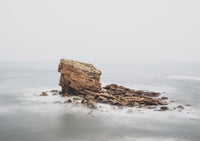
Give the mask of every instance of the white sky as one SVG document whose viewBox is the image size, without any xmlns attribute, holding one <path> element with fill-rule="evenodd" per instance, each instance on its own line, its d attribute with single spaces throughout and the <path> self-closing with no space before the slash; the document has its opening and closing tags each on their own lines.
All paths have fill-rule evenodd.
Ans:
<svg viewBox="0 0 200 141">
<path fill-rule="evenodd" d="M 200 0 L 0 0 L 0 60 L 35 61 L 56 61 L 62 58 L 67 58 L 82 61 L 92 62 L 96 61 L 121 62 L 129 61 L 136 62 L 189 62 L 200 61 Z"/>
</svg>

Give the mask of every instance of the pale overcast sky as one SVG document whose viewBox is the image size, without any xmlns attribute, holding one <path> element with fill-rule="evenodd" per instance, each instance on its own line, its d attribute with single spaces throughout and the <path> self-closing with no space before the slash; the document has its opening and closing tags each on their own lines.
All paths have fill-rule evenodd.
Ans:
<svg viewBox="0 0 200 141">
<path fill-rule="evenodd" d="M 66 58 L 83 61 L 92 62 L 96 61 L 123 62 L 127 61 L 138 62 L 189 62 L 200 61 L 200 0 L 0 0 L 0 60 L 35 61 L 56 61 L 62 58 Z"/>
</svg>

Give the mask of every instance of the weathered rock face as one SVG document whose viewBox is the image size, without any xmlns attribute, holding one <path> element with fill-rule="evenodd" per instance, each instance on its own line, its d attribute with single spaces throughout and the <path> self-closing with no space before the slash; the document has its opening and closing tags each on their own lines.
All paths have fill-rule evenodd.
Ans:
<svg viewBox="0 0 200 141">
<path fill-rule="evenodd" d="M 82 98 L 82 104 L 87 104 L 88 107 L 93 108 L 97 108 L 94 103 L 102 103 L 120 106 L 125 106 L 132 107 L 137 106 L 142 107 L 146 106 L 167 105 L 167 101 L 165 101 L 166 97 L 160 98 L 159 99 L 160 93 L 154 92 L 147 92 L 140 90 L 135 90 L 127 88 L 123 86 L 119 86 L 115 84 L 106 85 L 105 87 L 101 88 L 100 78 L 101 72 L 102 71 L 97 70 L 93 65 L 76 61 L 68 60 L 61 59 L 58 70 L 61 74 L 60 81 L 59 85 L 62 87 L 62 94 L 66 96 L 73 95 L 74 95 L 78 96 Z M 70 103 L 72 101 L 66 101 L 66 103 Z M 162 110 L 165 108 L 161 109 Z"/>
<path fill-rule="evenodd" d="M 138 91 L 136 90 L 130 89 L 123 86 L 119 86 L 115 84 L 112 84 L 104 86 L 100 92 L 94 92 L 87 90 L 80 91 L 80 92 L 79 96 L 83 98 L 87 101 L 94 101 L 98 103 L 102 103 L 120 106 L 125 106 L 132 107 L 137 106 L 141 106 L 163 105 L 167 105 L 168 103 L 160 98 L 156 98 L 160 95 L 160 93 L 152 92 L 147 92 L 139 90 Z"/>
<path fill-rule="evenodd" d="M 101 90 L 101 83 L 99 82 L 100 80 L 101 71 L 97 70 L 92 64 L 89 64 L 71 60 L 61 59 L 60 62 L 58 70 L 61 74 L 60 81 L 59 85 L 62 87 L 62 93 L 65 94 L 71 94 L 76 95 L 74 94 L 79 94 L 79 91 L 86 90 L 97 92 Z"/>
</svg>

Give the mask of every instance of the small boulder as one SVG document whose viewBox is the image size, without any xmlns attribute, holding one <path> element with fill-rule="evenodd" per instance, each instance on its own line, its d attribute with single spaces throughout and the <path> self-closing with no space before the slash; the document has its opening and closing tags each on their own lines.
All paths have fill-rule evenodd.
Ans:
<svg viewBox="0 0 200 141">
<path fill-rule="evenodd" d="M 183 109 L 185 108 L 181 105 L 180 105 L 178 106 L 177 107 L 177 108 L 182 109 Z"/>
<path fill-rule="evenodd" d="M 58 92 L 58 90 L 52 90 L 49 92 L 53 93 L 54 92 Z"/>
<path fill-rule="evenodd" d="M 69 99 L 64 102 L 65 103 L 72 103 L 72 101 L 73 100 Z"/>
<path fill-rule="evenodd" d="M 169 108 L 165 106 L 163 106 L 159 108 L 164 111 L 169 110 Z"/>
<path fill-rule="evenodd" d="M 87 100 L 82 100 L 81 102 L 82 104 L 86 104 L 87 102 Z"/>
<path fill-rule="evenodd" d="M 167 97 L 161 97 L 162 100 L 167 100 L 169 98 Z"/>
<path fill-rule="evenodd" d="M 45 92 L 41 92 L 43 93 L 39 95 L 41 96 L 47 96 L 49 95 Z"/>
</svg>

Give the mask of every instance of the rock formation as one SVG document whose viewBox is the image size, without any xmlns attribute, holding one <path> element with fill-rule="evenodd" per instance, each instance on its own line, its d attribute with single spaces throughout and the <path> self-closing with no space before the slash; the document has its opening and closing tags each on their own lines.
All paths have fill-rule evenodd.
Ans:
<svg viewBox="0 0 200 141">
<path fill-rule="evenodd" d="M 58 70 L 61 74 L 60 81 L 59 85 L 62 87 L 62 94 L 66 96 L 67 95 L 75 95 L 80 97 L 83 99 L 81 103 L 86 105 L 87 103 L 88 107 L 96 108 L 95 104 L 93 103 L 102 103 L 120 106 L 127 106 L 132 107 L 137 106 L 141 107 L 155 105 L 165 105 L 169 104 L 164 100 L 168 98 L 167 97 L 159 98 L 156 98 L 160 96 L 160 93 L 152 92 L 147 92 L 140 90 L 135 90 L 113 84 L 108 85 L 102 88 L 101 87 L 100 79 L 101 71 L 97 70 L 93 65 L 85 63 L 69 60 L 67 60 L 61 59 Z"/>
<path fill-rule="evenodd" d="M 101 91 L 97 92 L 86 90 L 79 91 L 79 96 L 85 99 L 83 103 L 87 103 L 89 101 L 95 101 L 95 102 L 108 104 L 120 106 L 126 106 L 131 107 L 138 106 L 142 107 L 142 106 L 161 105 L 167 105 L 168 103 L 160 98 L 156 98 L 160 95 L 160 93 L 152 92 L 147 92 L 139 90 L 138 91 L 134 90 L 121 86 L 119 86 L 115 84 L 112 84 L 104 86 Z"/>
<path fill-rule="evenodd" d="M 74 95 L 79 93 L 79 91 L 84 90 L 88 90 L 92 91 L 97 92 L 101 90 L 101 83 L 99 82 L 100 80 L 101 71 L 97 70 L 92 64 L 89 64 L 71 60 L 67 60 L 61 59 L 60 62 L 58 70 L 61 74 L 60 81 L 59 85 L 62 87 L 62 93 L 65 94 L 70 94 Z"/>
</svg>

